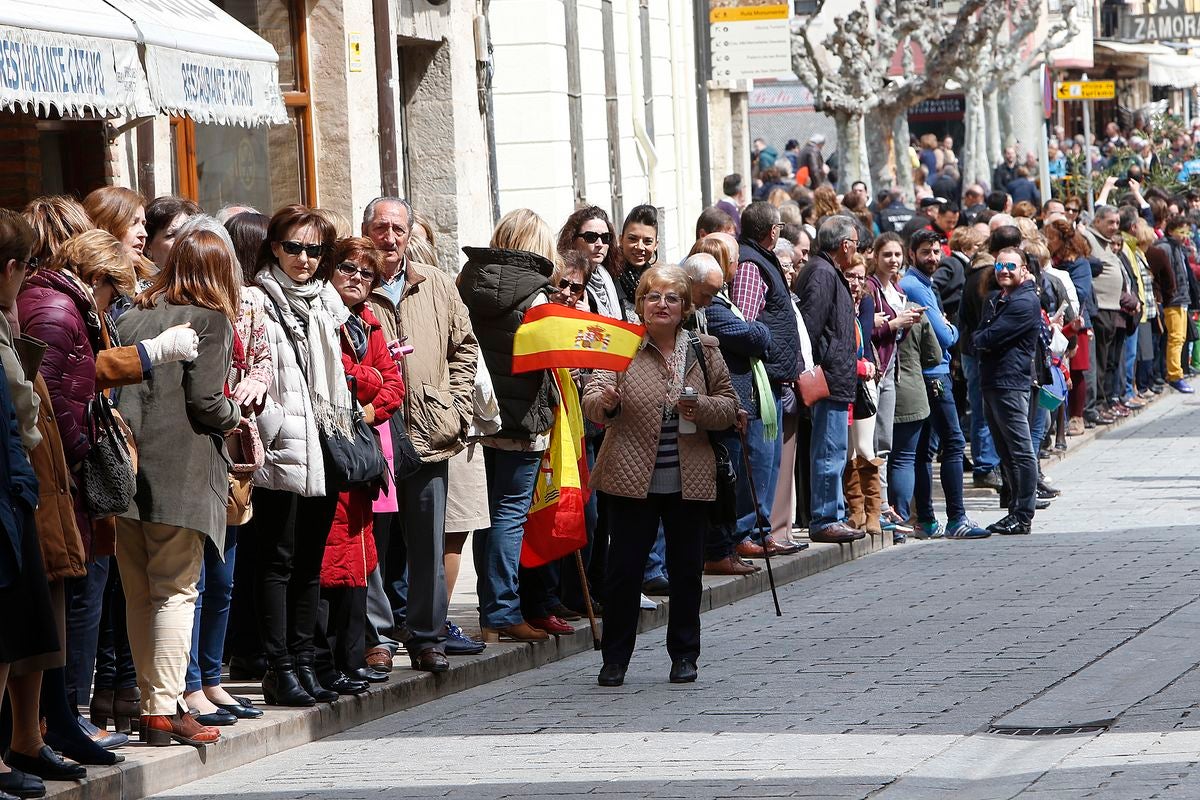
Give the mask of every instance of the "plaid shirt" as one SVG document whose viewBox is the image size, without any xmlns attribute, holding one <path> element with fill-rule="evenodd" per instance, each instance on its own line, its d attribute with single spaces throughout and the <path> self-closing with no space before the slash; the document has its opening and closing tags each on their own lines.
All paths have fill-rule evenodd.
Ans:
<svg viewBox="0 0 1200 800">
<path fill-rule="evenodd" d="M 755 321 L 765 306 L 766 296 L 768 287 L 755 263 L 747 261 L 740 263 L 735 273 L 730 289 L 730 300 L 740 310 L 747 321 Z"/>
</svg>

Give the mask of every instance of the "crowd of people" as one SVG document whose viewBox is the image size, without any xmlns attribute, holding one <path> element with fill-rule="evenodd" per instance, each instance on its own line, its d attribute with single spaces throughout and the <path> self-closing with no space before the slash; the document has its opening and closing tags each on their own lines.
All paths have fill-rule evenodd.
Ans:
<svg viewBox="0 0 1200 800">
<path fill-rule="evenodd" d="M 782 165 L 765 200 L 746 202 L 752 186 L 731 174 L 719 202 L 698 217 L 695 243 L 679 266 L 661 258 L 657 209 L 639 205 L 617 226 L 599 206 L 577 208 L 557 230 L 528 208 L 505 214 L 486 247 L 468 247 L 457 278 L 439 261 L 435 227 L 404 198 L 380 197 L 367 204 L 358 230 L 336 212 L 291 204 L 269 216 L 239 205 L 208 214 L 188 200 L 104 186 L 82 200 L 43 196 L 18 213 L 0 210 L 0 401 L 8 476 L 0 564 L 0 683 L 7 696 L 1 730 L 0 796 L 40 797 L 45 781 L 83 778 L 86 765 L 113 765 L 135 728 L 148 744 L 213 744 L 223 727 L 265 712 L 221 680 L 259 681 L 267 705 L 311 707 L 385 683 L 401 650 L 414 671 L 445 672 L 452 656 L 478 654 L 494 641 L 538 641 L 569 632 L 589 613 L 603 617 L 601 686 L 621 685 L 648 595 L 669 595 L 670 681 L 695 681 L 700 647 L 701 575 L 751 575 L 762 558 L 872 536 L 973 539 L 1030 532 L 1034 513 L 1058 493 L 1040 476 L 1039 457 L 1089 426 L 1114 422 L 1167 385 L 1186 393 L 1195 358 L 1196 234 L 1180 198 L 1143 197 L 1137 186 L 1085 222 L 1075 199 L 1020 216 L 1004 192 L 965 212 L 937 195 L 904 218 L 898 197 L 798 186 Z M 591 478 L 582 574 L 573 557 L 534 568 L 521 566 L 523 531 L 561 394 L 551 371 L 513 372 L 513 338 L 528 309 L 550 302 L 645 326 L 641 345 L 626 371 L 576 370 Z M 477 577 L 479 638 L 469 637 L 448 615 L 467 538 Z M 965 470 L 976 485 L 998 490 L 1002 514 L 985 528 L 967 515 L 963 497 Z M 820 171 L 819 141 L 802 167 Z"/>
</svg>

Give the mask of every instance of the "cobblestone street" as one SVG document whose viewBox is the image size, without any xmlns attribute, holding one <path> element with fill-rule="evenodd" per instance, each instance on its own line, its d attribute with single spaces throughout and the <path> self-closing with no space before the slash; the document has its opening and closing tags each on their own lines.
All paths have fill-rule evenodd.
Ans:
<svg viewBox="0 0 1200 800">
<path fill-rule="evenodd" d="M 428 797 L 478 798 L 574 796 L 655 797 L 989 798 L 1028 797 L 1195 798 L 1200 796 L 1200 674 L 1200 568 L 1200 462 L 1196 424 L 1200 401 L 1173 396 L 1047 471 L 1065 494 L 1036 518 L 1033 537 L 995 537 L 979 542 L 939 541 L 893 548 L 782 587 L 783 618 L 775 618 L 766 594 L 705 614 L 699 683 L 671 686 L 661 628 L 642 637 L 622 689 L 597 687 L 598 654 L 583 654 L 452 696 L 157 796 L 174 800 L 227 796 L 257 800 Z M 988 733 L 993 724 L 1035 729 L 1114 721 L 1106 730 L 1064 735 L 1017 736 Z M 994 502 L 973 501 L 972 514 L 983 525 L 1000 517 Z"/>
</svg>

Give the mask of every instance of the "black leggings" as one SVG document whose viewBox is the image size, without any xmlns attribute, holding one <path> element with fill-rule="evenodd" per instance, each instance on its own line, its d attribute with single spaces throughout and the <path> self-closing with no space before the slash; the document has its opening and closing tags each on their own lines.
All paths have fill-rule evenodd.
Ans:
<svg viewBox="0 0 1200 800">
<path fill-rule="evenodd" d="M 315 654 L 314 641 L 320 596 L 320 573 L 326 540 L 335 516 L 337 493 L 321 497 L 303 497 L 291 492 L 256 488 L 254 493 L 256 566 L 255 605 L 264 652 L 271 663 L 290 656 L 311 660 Z"/>
</svg>

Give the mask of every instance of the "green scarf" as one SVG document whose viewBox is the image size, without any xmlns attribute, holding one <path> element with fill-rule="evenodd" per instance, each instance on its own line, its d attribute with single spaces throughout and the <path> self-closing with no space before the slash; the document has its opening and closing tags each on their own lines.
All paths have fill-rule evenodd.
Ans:
<svg viewBox="0 0 1200 800">
<path fill-rule="evenodd" d="M 777 438 L 779 430 L 774 397 L 764 365 L 759 358 L 750 357 L 751 371 L 755 390 L 758 400 L 760 418 L 763 424 L 763 441 L 773 441 Z M 723 289 L 719 296 L 728 303 L 733 314 L 740 320 L 745 322 L 745 316 L 731 301 Z"/>
</svg>

